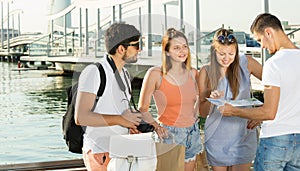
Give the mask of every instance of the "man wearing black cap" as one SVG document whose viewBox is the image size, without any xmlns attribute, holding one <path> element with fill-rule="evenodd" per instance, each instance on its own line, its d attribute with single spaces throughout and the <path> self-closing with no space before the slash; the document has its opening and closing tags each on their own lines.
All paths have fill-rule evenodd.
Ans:
<svg viewBox="0 0 300 171">
<path fill-rule="evenodd" d="M 86 126 L 83 143 L 83 158 L 87 169 L 93 171 L 95 170 L 106 171 L 109 160 L 108 156 L 109 146 L 109 139 L 111 135 L 124 134 L 128 134 L 128 128 L 135 130 L 141 121 L 142 114 L 134 113 L 129 109 L 129 100 L 131 96 L 129 91 L 131 88 L 128 72 L 124 66 L 127 63 L 133 63 L 137 61 L 137 57 L 140 51 L 139 42 L 141 34 L 133 25 L 122 23 L 114 23 L 106 30 L 105 37 L 105 44 L 108 53 L 101 63 L 104 69 L 106 76 L 106 83 L 104 91 L 93 111 L 94 103 L 101 80 L 100 77 L 100 73 L 96 65 L 89 65 L 83 70 L 79 78 L 77 101 L 76 100 L 75 122 L 79 125 Z M 120 76 L 126 87 L 126 91 L 121 90 L 115 77 L 115 71 Z"/>
</svg>

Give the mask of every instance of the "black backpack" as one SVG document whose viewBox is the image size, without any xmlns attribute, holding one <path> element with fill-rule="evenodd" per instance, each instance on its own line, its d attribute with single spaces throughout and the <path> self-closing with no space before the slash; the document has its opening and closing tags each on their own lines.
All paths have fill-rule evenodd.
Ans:
<svg viewBox="0 0 300 171">
<path fill-rule="evenodd" d="M 68 102 L 67 106 L 67 110 L 64 116 L 63 117 L 62 123 L 63 135 L 67 145 L 70 152 L 82 154 L 83 140 L 83 135 L 85 131 L 85 127 L 78 125 L 75 124 L 74 116 L 75 110 L 76 97 L 77 93 L 78 83 L 75 84 L 67 88 Z M 93 109 L 93 111 L 99 99 L 102 95 L 104 91 L 106 83 L 106 77 L 105 72 L 102 65 L 99 63 L 94 64 L 96 65 L 100 73 L 100 78 L 101 82 L 98 90 Z"/>
</svg>

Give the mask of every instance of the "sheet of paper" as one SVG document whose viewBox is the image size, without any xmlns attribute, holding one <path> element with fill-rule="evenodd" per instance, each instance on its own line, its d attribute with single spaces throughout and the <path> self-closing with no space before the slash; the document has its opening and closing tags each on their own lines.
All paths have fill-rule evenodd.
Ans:
<svg viewBox="0 0 300 171">
<path fill-rule="evenodd" d="M 225 104 L 226 103 L 228 103 L 236 107 L 253 106 L 259 106 L 263 105 L 263 103 L 257 99 L 255 98 L 244 99 L 236 100 L 226 100 L 222 98 L 218 99 L 208 98 L 206 99 L 211 102 L 213 104 L 218 105 L 216 106 L 221 106 Z"/>
</svg>

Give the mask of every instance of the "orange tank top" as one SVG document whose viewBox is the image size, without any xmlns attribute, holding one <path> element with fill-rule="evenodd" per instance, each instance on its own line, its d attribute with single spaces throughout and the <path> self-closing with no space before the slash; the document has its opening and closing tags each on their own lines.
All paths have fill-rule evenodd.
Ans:
<svg viewBox="0 0 300 171">
<path fill-rule="evenodd" d="M 158 120 L 162 123 L 169 126 L 183 127 L 187 127 L 191 126 L 195 123 L 196 119 L 195 112 L 198 113 L 198 109 L 195 109 L 196 103 L 198 96 L 198 89 L 196 88 L 195 81 L 189 73 L 189 79 L 182 85 L 178 86 L 170 83 L 163 77 L 162 78 L 161 84 L 158 90 L 156 90 L 153 94 L 158 113 Z"/>
</svg>

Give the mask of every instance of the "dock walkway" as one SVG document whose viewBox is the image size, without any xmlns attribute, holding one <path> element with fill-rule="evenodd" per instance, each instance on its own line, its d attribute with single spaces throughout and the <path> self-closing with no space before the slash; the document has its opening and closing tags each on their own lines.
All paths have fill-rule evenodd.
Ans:
<svg viewBox="0 0 300 171">
<path fill-rule="evenodd" d="M 83 160 L 81 159 L 74 159 L 72 160 L 64 160 L 56 161 L 42 162 L 28 163 L 10 164 L 4 165 L 0 165 L 0 171 L 5 171 L 9 170 L 18 171 L 27 171 L 38 170 L 43 171 L 47 170 L 66 171 L 75 171 L 73 170 L 80 171 L 86 171 Z"/>
</svg>

